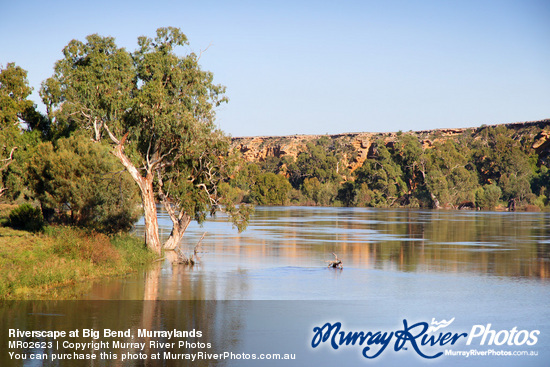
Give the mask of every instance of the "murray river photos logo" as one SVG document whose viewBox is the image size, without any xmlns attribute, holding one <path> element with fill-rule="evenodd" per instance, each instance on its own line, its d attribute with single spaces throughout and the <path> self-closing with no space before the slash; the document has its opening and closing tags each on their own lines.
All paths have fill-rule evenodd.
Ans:
<svg viewBox="0 0 550 367">
<path fill-rule="evenodd" d="M 392 345 L 395 352 L 411 349 L 423 358 L 430 359 L 438 358 L 444 354 L 439 347 L 448 347 L 463 342 L 468 346 L 533 346 L 538 342 L 539 330 L 518 330 L 517 326 L 509 330 L 493 330 L 491 324 L 481 325 L 473 325 L 469 332 L 454 332 L 442 330 L 450 326 L 455 319 L 443 320 L 438 322 L 433 318 L 431 324 L 425 322 L 409 323 L 405 318 L 403 322 L 403 328 L 393 331 L 345 331 L 340 322 L 326 323 L 322 326 L 313 327 L 313 337 L 311 343 L 312 348 L 317 348 L 323 343 L 327 344 L 335 350 L 345 346 L 351 346 L 360 347 L 362 356 L 369 359 L 377 358 L 387 349 L 391 350 Z"/>
</svg>

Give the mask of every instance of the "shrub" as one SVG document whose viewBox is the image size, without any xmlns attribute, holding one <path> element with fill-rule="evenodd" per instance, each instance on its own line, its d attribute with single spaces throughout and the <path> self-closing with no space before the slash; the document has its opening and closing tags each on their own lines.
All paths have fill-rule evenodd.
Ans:
<svg viewBox="0 0 550 367">
<path fill-rule="evenodd" d="M 251 188 L 250 193 L 251 198 L 259 205 L 285 205 L 288 200 L 288 196 L 291 190 L 291 186 L 288 180 L 283 176 L 269 172 L 267 173 L 263 173 L 257 176 L 255 185 Z"/>
<path fill-rule="evenodd" d="M 489 210 L 493 210 L 497 205 L 502 193 L 501 189 L 495 184 L 490 184 L 478 189 L 475 194 L 476 202 L 477 206 L 483 209 Z"/>
<path fill-rule="evenodd" d="M 41 210 L 27 203 L 25 203 L 10 212 L 9 217 L 9 226 L 13 228 L 18 229 L 34 232 L 41 231 L 44 226 L 44 219 Z"/>
<path fill-rule="evenodd" d="M 115 157 L 109 153 L 109 147 L 74 136 L 57 140 L 54 144 L 47 142 L 38 145 L 35 153 L 28 163 L 28 175 L 30 184 L 48 222 L 55 222 L 75 225 L 109 233 L 129 230 L 140 215 L 138 191 L 129 174 L 123 170 Z"/>
</svg>

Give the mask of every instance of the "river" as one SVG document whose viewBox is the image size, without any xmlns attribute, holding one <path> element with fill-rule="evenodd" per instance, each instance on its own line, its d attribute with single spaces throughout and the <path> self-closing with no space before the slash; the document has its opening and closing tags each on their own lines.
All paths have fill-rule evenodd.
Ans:
<svg viewBox="0 0 550 367">
<path fill-rule="evenodd" d="M 148 355 L 145 365 L 301 366 L 358 365 L 418 365 L 433 364 L 449 366 L 548 366 L 550 360 L 550 213 L 527 213 L 346 208 L 290 207 L 258 207 L 247 230 L 240 234 L 220 215 L 205 222 L 203 226 L 191 224 L 184 237 L 183 251 L 190 253 L 203 234 L 201 260 L 193 267 L 173 264 L 170 256 L 133 276 L 88 284 L 79 301 L 28 303 L 4 306 L 3 315 L 12 327 L 58 329 L 131 330 L 133 336 L 138 329 L 157 330 L 201 330 L 202 337 L 188 340 L 211 344 L 162 348 L 147 345 L 142 351 Z M 409 335 L 419 334 L 424 324 L 433 326 L 444 320 L 453 322 L 434 333 L 449 332 L 453 335 L 467 334 L 454 343 L 419 344 L 417 349 L 411 340 L 400 346 L 396 332 L 384 349 L 382 339 L 369 339 L 361 345 L 330 345 L 330 340 L 316 344 L 314 331 L 326 324 L 341 323 L 342 331 L 361 331 L 388 335 L 418 323 Z M 156 351 L 232 353 L 232 357 L 184 362 L 164 359 L 160 362 L 149 359 Z M 295 355 L 295 360 L 246 360 L 247 356 L 271 353 Z M 18 361 L 3 358 L 1 365 L 50 366 L 54 362 Z M 92 365 L 142 365 L 143 360 L 126 362 L 101 359 Z M 159 221 L 162 238 L 169 234 L 171 222 L 161 211 Z M 328 261 L 334 260 L 334 252 L 343 263 L 343 269 L 327 268 Z M 456 353 L 427 360 L 446 349 Z M 466 357 L 455 354 L 473 350 L 477 354 Z M 510 353 L 538 354 L 533 356 L 505 356 Z M 142 233 L 142 223 L 138 223 L 136 231 Z M 45 348 L 44 353 L 51 355 L 53 350 Z M 117 352 L 111 345 L 109 354 Z"/>
</svg>

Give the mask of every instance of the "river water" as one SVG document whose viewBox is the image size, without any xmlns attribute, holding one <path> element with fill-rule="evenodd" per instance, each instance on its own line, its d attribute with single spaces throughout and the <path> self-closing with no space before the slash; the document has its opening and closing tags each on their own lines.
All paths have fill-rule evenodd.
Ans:
<svg viewBox="0 0 550 367">
<path fill-rule="evenodd" d="M 190 253 L 203 234 L 201 260 L 193 267 L 174 264 L 170 256 L 134 276 L 98 282 L 87 286 L 79 301 L 40 304 L 13 305 L 3 312 L 4 317 L 15 318 L 17 327 L 67 330 L 81 328 L 136 330 L 201 330 L 203 336 L 192 340 L 211 344 L 210 348 L 197 349 L 200 345 L 169 348 L 146 347 L 149 359 L 116 363 L 101 358 L 92 365 L 170 365 L 286 366 L 373 365 L 518 366 L 549 366 L 550 360 L 550 213 L 525 213 L 347 208 L 285 207 L 258 207 L 246 232 L 238 234 L 222 214 L 201 225 L 191 224 L 184 237 L 183 251 Z M 342 331 L 396 332 L 417 323 L 443 322 L 453 320 L 450 326 L 433 332 L 437 337 L 441 332 L 479 334 L 470 340 L 464 335 L 455 343 L 429 345 L 407 341 L 400 349 L 396 333 L 384 350 L 381 340 L 370 339 L 370 350 L 363 351 L 367 343 L 332 347 L 329 339 L 315 347 L 315 327 L 341 322 Z M 149 358 L 156 350 L 192 353 L 198 350 L 235 353 L 233 357 L 188 362 L 170 360 L 154 361 Z M 253 354 L 276 353 L 294 355 L 295 360 L 247 360 L 237 353 Z M 162 211 L 158 219 L 162 237 L 169 235 L 171 221 Z M 0 365 L 58 365 L 51 362 L 24 362 L 3 358 Z M 343 263 L 343 269 L 327 268 L 328 262 L 334 259 L 334 252 Z M 456 354 L 426 359 L 446 350 Z M 455 353 L 476 350 L 477 355 L 459 356 Z M 537 355 L 507 357 L 508 353 Z M 420 334 L 420 324 L 409 333 Z M 136 232 L 142 234 L 142 224 L 138 223 Z"/>
</svg>

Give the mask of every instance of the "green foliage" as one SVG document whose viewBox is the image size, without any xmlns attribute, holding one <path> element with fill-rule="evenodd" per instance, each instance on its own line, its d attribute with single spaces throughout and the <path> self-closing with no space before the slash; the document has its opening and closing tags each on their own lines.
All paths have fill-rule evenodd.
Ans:
<svg viewBox="0 0 550 367">
<path fill-rule="evenodd" d="M 291 190 L 291 186 L 287 179 L 283 176 L 269 172 L 259 174 L 256 178 L 255 183 L 250 190 L 250 196 L 254 203 L 261 205 L 285 205 L 288 201 L 288 196 Z"/>
<path fill-rule="evenodd" d="M 373 191 L 366 183 L 362 183 L 357 185 L 355 189 L 354 204 L 355 206 L 364 207 L 384 207 L 388 206 L 388 201 L 380 191 Z"/>
<path fill-rule="evenodd" d="M 11 211 L 9 215 L 9 219 L 8 223 L 11 228 L 18 229 L 33 232 L 37 232 L 43 230 L 45 222 L 40 209 L 34 207 L 28 203 L 24 203 L 15 209 Z"/>
<path fill-rule="evenodd" d="M 530 182 L 531 177 L 531 172 L 518 172 L 517 173 L 507 172 L 501 176 L 499 181 L 499 185 L 502 189 L 504 199 L 511 199 L 518 200 L 521 202 L 523 202 L 532 194 Z"/>
<path fill-rule="evenodd" d="M 39 135 L 28 132 L 28 129 L 37 129 L 42 128 L 47 129 L 48 120 L 37 111 L 33 102 L 29 99 L 32 89 L 28 84 L 26 71 L 13 63 L 8 63 L 5 68 L 0 68 L 0 196 L 14 201 L 25 189 L 24 185 L 25 175 L 22 162 L 28 157 L 27 150 L 28 145 L 35 144 Z"/>
<path fill-rule="evenodd" d="M 17 146 L 16 143 L 18 139 L 18 133 L 12 129 L 0 129 L 0 198 L 8 192 L 9 194 L 13 193 L 12 186 L 7 182 L 12 178 L 10 174 L 10 167 L 15 162 Z"/>
<path fill-rule="evenodd" d="M 338 182 L 342 179 L 338 172 L 339 162 L 335 151 L 330 149 L 330 142 L 327 138 L 323 137 L 315 143 L 306 143 L 307 151 L 301 152 L 297 157 L 296 161 L 290 164 L 288 168 L 291 184 L 296 188 L 300 188 L 306 178 L 316 178 L 321 184 Z"/>
<path fill-rule="evenodd" d="M 473 156 L 480 176 L 483 183 L 497 183 L 502 190 L 502 196 L 504 200 L 516 200 L 522 202 L 531 192 L 530 183 L 533 177 L 533 170 L 528 156 L 522 148 L 519 142 L 512 138 L 511 133 L 503 126 L 487 127 L 480 130 L 478 134 L 479 138 L 474 145 L 475 152 Z"/>
<path fill-rule="evenodd" d="M 27 71 L 18 66 L 13 63 L 8 63 L 5 68 L 0 68 L 0 130 L 11 129 L 19 132 L 22 129 L 29 129 L 39 131 L 43 134 L 43 137 L 47 137 L 49 133 L 50 125 L 49 119 L 36 110 L 34 103 L 29 99 L 32 89 L 29 85 L 27 78 Z"/>
<path fill-rule="evenodd" d="M 337 198 L 344 206 L 354 206 L 356 202 L 355 199 L 356 195 L 356 191 L 355 186 L 352 182 L 345 182 L 338 191 Z"/>
<path fill-rule="evenodd" d="M 3 151 L 0 146 L 0 155 L 9 156 L 7 146 L 17 147 L 13 153 L 13 160 L 0 173 L 0 186 L 3 184 L 6 189 L 2 198 L 11 202 L 20 201 L 32 201 L 34 198 L 34 194 L 28 183 L 28 163 L 35 153 L 35 148 L 41 141 L 39 132 L 27 131 L 23 132 L 19 131 L 11 133 L 5 130 L 0 132 L 0 142 L 3 137 L 7 137 L 8 145 L 4 146 Z"/>
<path fill-rule="evenodd" d="M 483 209 L 488 210 L 493 210 L 497 205 L 503 191 L 495 184 L 485 185 L 477 189 L 475 193 L 476 206 Z"/>
<path fill-rule="evenodd" d="M 238 188 L 243 191 L 249 190 L 251 186 L 255 183 L 256 177 L 261 173 L 260 169 L 258 165 L 254 163 L 244 163 L 238 170 L 234 178 L 230 180 L 232 186 Z"/>
<path fill-rule="evenodd" d="M 467 146 L 459 147 L 459 143 L 451 140 L 447 140 L 441 143 L 436 143 L 433 148 L 428 150 L 424 153 L 426 158 L 424 163 L 425 171 L 425 176 L 424 181 L 426 185 L 426 189 L 439 201 L 442 206 L 455 207 L 459 204 L 465 201 L 474 201 L 473 194 L 478 186 L 477 176 L 474 168 L 471 163 L 470 150 Z"/>
<path fill-rule="evenodd" d="M 259 162 L 259 168 L 264 172 L 280 173 L 283 165 L 284 164 L 281 158 L 271 156 L 267 156 L 263 161 Z"/>
<path fill-rule="evenodd" d="M 413 191 L 416 187 L 419 179 L 421 162 L 423 158 L 423 150 L 417 137 L 410 134 L 400 134 L 394 144 L 392 150 L 391 148 L 392 157 L 396 164 L 401 168 L 403 181 L 408 185 L 409 190 Z"/>
<path fill-rule="evenodd" d="M 58 61 L 54 68 L 55 75 L 43 82 L 40 94 L 48 109 L 48 114 L 55 122 L 55 130 L 66 133 L 74 130 L 79 126 L 85 126 L 94 132 L 94 139 L 99 140 L 104 133 L 103 128 L 105 123 L 112 123 L 111 128 L 116 131 L 120 128 L 125 109 L 129 108 L 130 95 L 134 87 L 135 79 L 134 67 L 131 55 L 125 49 L 117 47 L 112 37 L 101 37 L 96 34 L 87 37 L 86 43 L 73 39 L 63 50 L 64 58 Z"/>
<path fill-rule="evenodd" d="M 361 167 L 355 171 L 356 178 L 355 187 L 356 191 L 360 190 L 361 194 L 360 201 L 355 203 L 361 206 L 370 206 L 379 207 L 392 206 L 400 198 L 406 195 L 407 191 L 407 186 L 403 179 L 405 176 L 400 166 L 381 140 L 376 143 L 377 159 L 367 159 Z"/>
<path fill-rule="evenodd" d="M 255 210 L 254 206 L 246 204 L 241 204 L 237 206 L 232 202 L 226 199 L 223 204 L 224 206 L 224 211 L 229 214 L 230 221 L 232 222 L 233 226 L 237 228 L 240 233 L 245 230 L 249 223 L 250 217 L 254 212 Z"/>
<path fill-rule="evenodd" d="M 223 182 L 219 185 L 218 189 L 228 201 L 234 204 L 240 203 L 243 202 L 244 196 L 245 195 L 244 191 L 237 187 L 233 186 L 227 182 Z"/>
<path fill-rule="evenodd" d="M 129 230 L 140 214 L 137 206 L 138 200 L 137 192 L 128 174 L 120 169 L 117 161 L 108 151 L 108 147 L 100 144 L 90 142 L 76 136 L 69 138 L 63 138 L 56 141 L 55 145 L 50 142 L 45 142 L 38 145 L 34 155 L 28 163 L 29 180 L 45 215 L 48 220 L 85 226 L 106 232 L 115 232 Z"/>
<path fill-rule="evenodd" d="M 302 192 L 304 196 L 307 200 L 312 202 L 316 205 L 323 206 L 328 206 L 332 205 L 337 196 L 338 185 L 336 183 L 330 182 L 321 183 L 316 177 L 305 179 L 302 185 Z"/>
<path fill-rule="evenodd" d="M 228 184 L 230 188 L 226 189 L 226 191 L 233 199 L 233 203 L 251 203 L 250 190 L 255 183 L 260 172 L 260 168 L 254 163 L 245 162 L 238 168 L 236 174 L 231 179 Z"/>
<path fill-rule="evenodd" d="M 26 112 L 33 109 L 33 104 L 31 100 L 27 99 L 33 90 L 28 84 L 26 71 L 13 63 L 8 63 L 6 67 L 0 69 L 0 128 L 12 127 L 19 128 L 19 124 L 24 118 Z"/>
<path fill-rule="evenodd" d="M 550 193 L 550 169 L 543 165 L 539 167 L 535 167 L 535 173 L 532 182 L 532 190 L 536 195 L 543 196 L 548 196 Z"/>
</svg>

